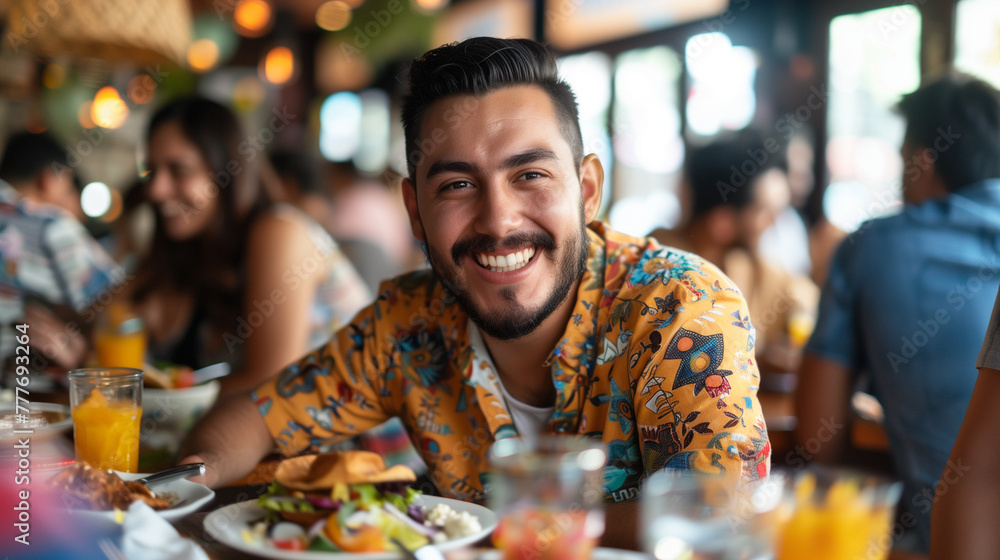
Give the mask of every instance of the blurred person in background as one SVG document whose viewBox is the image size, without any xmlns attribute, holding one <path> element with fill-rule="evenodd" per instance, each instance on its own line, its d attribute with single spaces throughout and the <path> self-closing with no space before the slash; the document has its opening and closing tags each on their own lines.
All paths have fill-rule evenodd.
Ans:
<svg viewBox="0 0 1000 560">
<path fill-rule="evenodd" d="M 271 162 L 282 184 L 283 192 L 288 199 L 326 229 L 334 237 L 343 253 L 349 258 L 372 292 L 376 291 L 381 282 L 414 267 L 416 248 L 406 224 L 405 210 L 401 196 L 375 180 L 361 178 L 350 162 L 328 163 L 326 167 L 332 174 L 328 181 L 323 177 L 318 162 L 301 151 L 277 151 L 271 154 Z M 330 189 L 324 188 L 323 183 L 329 183 Z"/>
<path fill-rule="evenodd" d="M 756 249 L 761 258 L 782 268 L 790 274 L 801 276 L 810 276 L 812 268 L 809 233 L 802 213 L 813 187 L 813 148 L 807 132 L 800 132 L 791 137 L 783 148 L 784 153 L 783 164 L 786 179 L 783 183 L 788 186 L 789 194 L 786 204 L 777 211 L 774 222 L 761 233 Z"/>
<path fill-rule="evenodd" d="M 248 389 L 262 381 L 298 356 L 319 345 L 371 300 L 371 294 L 327 232 L 293 206 L 272 203 L 261 179 L 258 164 L 239 145 L 244 136 L 236 116 L 226 107 L 207 99 L 193 98 L 174 101 L 156 112 L 148 127 L 145 198 L 155 211 L 155 225 L 149 251 L 140 261 L 126 295 L 134 310 L 145 320 L 151 358 L 197 368 L 225 360 L 235 372 L 222 380 L 222 393 Z"/>
<path fill-rule="evenodd" d="M 774 225 L 776 217 L 789 206 L 790 194 L 783 158 L 776 140 L 767 141 L 758 131 L 749 129 L 690 151 L 685 165 L 685 176 L 691 208 L 690 217 L 684 225 L 674 230 L 657 229 L 650 235 L 665 245 L 692 252 L 704 257 L 721 268 L 744 293 L 750 312 L 750 319 L 756 330 L 755 348 L 761 370 L 793 372 L 798 366 L 798 355 L 789 329 L 798 315 L 814 315 L 819 289 L 804 275 L 791 274 L 779 266 L 762 258 L 757 250 L 762 241 L 762 235 Z"/>
<path fill-rule="evenodd" d="M 366 246 L 375 246 L 395 271 L 393 276 L 416 268 L 424 264 L 424 255 L 419 251 L 407 226 L 408 221 L 399 182 L 390 182 L 393 174 L 388 171 L 380 176 L 363 175 L 351 162 L 333 162 L 329 164 L 333 212 L 327 226 L 335 238 L 346 246 L 351 254 L 364 258 Z"/>
<path fill-rule="evenodd" d="M 930 533 L 930 515 L 936 485 L 945 468 L 976 379 L 975 358 L 989 320 L 992 299 L 1000 284 L 1000 113 L 1000 93 L 985 82 L 958 74 L 948 74 L 903 97 L 898 108 L 908 123 L 902 147 L 904 209 L 899 215 L 868 221 L 842 243 L 834 256 L 822 295 L 817 323 L 801 367 L 797 400 L 799 424 L 795 436 L 800 446 L 833 432 L 816 455 L 818 460 L 838 461 L 848 443 L 851 398 L 861 374 L 867 375 L 871 391 L 883 406 L 891 454 L 905 490 L 899 507 L 910 515 L 912 532 L 898 546 L 927 553 Z"/>
<path fill-rule="evenodd" d="M 46 364 L 32 362 L 43 368 L 47 364 L 63 370 L 76 366 L 87 352 L 86 331 L 89 325 L 81 318 L 96 300 L 124 278 L 114 262 L 78 221 L 82 213 L 72 169 L 66 165 L 68 153 L 46 134 L 19 133 L 9 139 L 0 164 L 0 307 L 0 360 L 12 357 L 16 345 L 14 324 L 29 323 L 31 347 L 39 350 L 47 360 Z"/>
</svg>

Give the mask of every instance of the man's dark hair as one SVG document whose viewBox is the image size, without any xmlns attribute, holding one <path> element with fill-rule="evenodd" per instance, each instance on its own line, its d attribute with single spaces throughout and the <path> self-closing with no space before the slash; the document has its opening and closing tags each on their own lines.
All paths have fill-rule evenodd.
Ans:
<svg viewBox="0 0 1000 560">
<path fill-rule="evenodd" d="M 753 185 L 760 175 L 773 168 L 785 169 L 787 165 L 783 149 L 776 140 L 767 141 L 758 130 L 746 129 L 715 141 L 707 145 L 689 150 L 685 166 L 691 192 L 691 215 L 693 220 L 703 216 L 715 208 L 726 205 L 741 209 L 753 202 Z"/>
<path fill-rule="evenodd" d="M 936 169 L 950 192 L 981 180 L 1000 177 L 1000 92 L 985 82 L 957 72 L 950 72 L 902 98 L 897 108 L 907 121 L 906 139 L 912 147 L 926 148 L 934 151 Z"/>
<path fill-rule="evenodd" d="M 480 97 L 506 87 L 525 85 L 539 86 L 548 94 L 554 106 L 562 135 L 568 143 L 578 168 L 583 158 L 582 138 L 575 98 L 568 84 L 559 78 L 555 58 L 543 44 L 527 39 L 505 39 L 479 37 L 435 48 L 413 61 L 409 69 L 409 91 L 404 97 L 402 111 L 408 174 L 415 181 L 415 168 L 424 155 L 418 143 L 423 116 L 430 105 L 443 98 L 456 95 L 472 95 Z"/>
<path fill-rule="evenodd" d="M 13 135 L 8 141 L 0 165 L 0 179 L 14 185 L 33 181 L 39 177 L 47 167 L 57 164 L 61 166 L 66 166 L 67 160 L 67 152 L 49 135 L 45 133 L 38 134 L 24 132 Z"/>
</svg>

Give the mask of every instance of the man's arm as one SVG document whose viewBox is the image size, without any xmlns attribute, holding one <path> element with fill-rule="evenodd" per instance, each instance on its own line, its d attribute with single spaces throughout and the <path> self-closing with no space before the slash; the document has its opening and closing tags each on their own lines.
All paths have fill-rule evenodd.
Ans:
<svg viewBox="0 0 1000 560">
<path fill-rule="evenodd" d="M 841 457 L 848 443 L 852 378 L 850 370 L 837 362 L 808 353 L 803 358 L 800 368 L 795 400 L 798 423 L 795 430 L 795 439 L 804 459 L 830 463 Z"/>
<path fill-rule="evenodd" d="M 605 505 L 605 529 L 598 546 L 613 548 L 639 550 L 638 519 L 638 500 Z"/>
<path fill-rule="evenodd" d="M 996 529 L 1000 524 L 1000 444 L 997 440 L 996 426 L 1000 425 L 1000 407 L 996 406 L 995 397 L 1000 391 L 1000 370 L 983 368 L 980 372 L 967 412 L 951 453 L 948 470 L 955 472 L 953 481 L 943 477 L 941 483 L 948 492 L 941 491 L 932 512 L 930 559 L 935 560 L 961 558 L 965 560 L 992 559 L 1000 558 L 1000 534 Z"/>
<path fill-rule="evenodd" d="M 275 446 L 263 418 L 249 393 L 235 393 L 223 398 L 194 426 L 181 446 L 179 464 L 199 462 L 206 462 L 206 473 L 202 480 L 191 478 L 214 488 L 228 484 L 248 474 Z"/>
</svg>

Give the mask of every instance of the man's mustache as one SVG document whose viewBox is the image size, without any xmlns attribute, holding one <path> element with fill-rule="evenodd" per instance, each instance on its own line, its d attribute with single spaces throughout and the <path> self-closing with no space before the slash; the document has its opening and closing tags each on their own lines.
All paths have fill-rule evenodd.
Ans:
<svg viewBox="0 0 1000 560">
<path fill-rule="evenodd" d="M 452 246 L 451 255 L 453 261 L 457 263 L 466 255 L 473 256 L 477 253 L 491 253 L 500 252 L 504 249 L 508 249 L 512 252 L 519 250 L 528 246 L 532 246 L 553 251 L 556 247 L 554 239 L 548 234 L 544 232 L 526 233 L 515 233 L 502 239 L 497 239 L 489 236 L 479 235 L 458 241 Z"/>
</svg>

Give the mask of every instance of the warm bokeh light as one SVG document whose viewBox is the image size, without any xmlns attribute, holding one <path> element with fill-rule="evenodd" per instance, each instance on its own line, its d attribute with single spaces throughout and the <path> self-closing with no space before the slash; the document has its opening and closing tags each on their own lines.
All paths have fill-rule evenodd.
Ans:
<svg viewBox="0 0 1000 560">
<path fill-rule="evenodd" d="M 215 66 L 219 59 L 219 49 L 217 44 L 209 39 L 200 39 L 191 43 L 189 47 L 187 56 L 190 67 L 197 72 L 204 72 Z"/>
<path fill-rule="evenodd" d="M 413 1 L 417 8 L 427 11 L 433 11 L 437 10 L 441 8 L 447 4 L 447 0 L 413 0 Z"/>
<path fill-rule="evenodd" d="M 317 26 L 325 30 L 332 31 L 337 31 L 346 28 L 352 18 L 351 6 L 345 2 L 340 0 L 334 0 L 323 3 L 317 10 L 315 18 Z"/>
<path fill-rule="evenodd" d="M 78 109 L 77 116 L 78 121 L 81 126 L 86 129 L 90 129 L 95 128 L 95 124 L 91 118 L 91 112 L 92 102 L 88 101 L 83 103 L 82 103 Z"/>
<path fill-rule="evenodd" d="M 103 128 L 114 129 L 120 127 L 125 121 L 128 115 L 128 108 L 115 88 L 111 86 L 106 86 L 97 91 L 90 109 L 90 117 L 94 124 Z"/>
<path fill-rule="evenodd" d="M 157 88 L 155 81 L 146 73 L 135 75 L 129 82 L 126 91 L 129 99 L 136 104 L 145 104 L 152 100 Z"/>
<path fill-rule="evenodd" d="M 94 218 L 102 216 L 111 208 L 112 202 L 112 196 L 110 188 L 105 183 L 99 182 L 92 182 L 85 186 L 81 194 L 81 207 L 84 213 L 88 216 Z"/>
<path fill-rule="evenodd" d="M 250 37 L 259 37 L 266 33 L 271 23 L 272 11 L 270 4 L 263 0 L 241 0 L 234 8 L 233 20 L 235 29 L 242 35 Z"/>
<path fill-rule="evenodd" d="M 42 80 L 44 86 L 50 89 L 57 89 L 62 86 L 65 81 L 66 75 L 66 71 L 63 66 L 56 64 L 48 64 L 45 68 L 43 73 Z"/>
<path fill-rule="evenodd" d="M 276 84 L 282 84 L 288 81 L 292 76 L 294 72 L 294 57 L 292 52 L 288 47 L 278 46 L 270 50 L 267 54 L 264 63 L 264 74 L 266 79 L 270 82 Z"/>
</svg>

